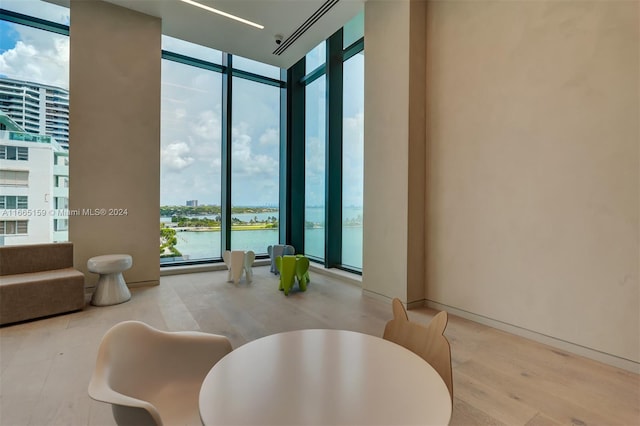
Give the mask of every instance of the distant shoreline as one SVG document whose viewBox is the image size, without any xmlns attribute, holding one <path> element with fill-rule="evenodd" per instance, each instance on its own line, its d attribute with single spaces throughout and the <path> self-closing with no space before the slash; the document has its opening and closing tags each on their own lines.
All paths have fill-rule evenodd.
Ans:
<svg viewBox="0 0 640 426">
<path fill-rule="evenodd" d="M 222 228 L 218 227 L 176 227 L 174 228 L 169 228 L 177 231 L 175 232 L 220 232 Z M 250 226 L 242 226 L 240 227 L 232 227 L 231 231 L 258 231 L 271 230 L 276 231 L 279 229 L 272 227 Z M 361 228 L 363 225 L 344 225 L 345 228 Z M 307 229 L 324 229 L 324 227 L 319 226 L 315 226 Z"/>
<path fill-rule="evenodd" d="M 222 228 L 218 227 L 172 227 L 169 229 L 173 229 L 177 232 L 220 232 Z M 276 231 L 279 229 L 276 227 L 271 227 L 263 225 L 236 225 L 231 228 L 232 231 L 243 231 L 266 230 L 272 230 Z"/>
</svg>

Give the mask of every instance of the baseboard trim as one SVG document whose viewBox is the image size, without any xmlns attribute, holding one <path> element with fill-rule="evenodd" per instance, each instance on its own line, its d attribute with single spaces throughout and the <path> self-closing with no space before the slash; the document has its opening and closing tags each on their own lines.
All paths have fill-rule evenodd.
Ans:
<svg viewBox="0 0 640 426">
<path fill-rule="evenodd" d="M 507 323 L 450 306 L 429 300 L 425 300 L 423 306 L 439 310 L 445 310 L 454 315 L 510 333 L 578 355 L 598 361 L 636 374 L 640 374 L 640 363 L 596 350 L 570 342 Z"/>
<path fill-rule="evenodd" d="M 374 292 L 370 290 L 363 289 L 363 294 L 369 297 L 371 297 L 377 300 L 389 303 L 391 305 L 393 298 Z M 402 302 L 406 309 L 409 310 L 417 308 L 425 307 L 424 299 L 416 301 L 408 302 L 409 303 Z"/>
<path fill-rule="evenodd" d="M 392 299 L 392 298 L 389 297 L 372 291 L 367 289 L 363 289 L 362 291 L 364 295 L 372 298 L 379 301 L 386 302 L 390 304 Z"/>
<path fill-rule="evenodd" d="M 219 262 L 217 263 L 209 263 L 192 265 L 164 267 L 160 268 L 160 276 L 167 276 L 191 273 L 210 272 L 214 271 L 227 270 L 226 264 Z M 253 267 L 270 265 L 270 259 L 259 259 L 254 261 Z"/>
<path fill-rule="evenodd" d="M 344 282 L 350 284 L 360 287 L 362 286 L 362 278 L 360 275 L 356 274 L 336 268 L 324 268 L 323 266 L 315 264 L 312 261 L 310 264 L 310 271 L 323 275 L 328 276 L 339 279 Z"/>
<path fill-rule="evenodd" d="M 159 280 L 148 280 L 150 281 L 130 282 L 126 283 L 128 288 L 139 288 L 144 287 L 155 286 L 159 285 Z M 85 296 L 87 295 L 92 296 L 96 289 L 96 285 L 95 283 L 89 286 L 85 285 Z"/>
<path fill-rule="evenodd" d="M 155 286 L 159 285 L 159 280 L 147 280 L 149 281 L 131 282 L 127 282 L 127 286 L 130 288 L 137 288 L 144 287 Z"/>
</svg>

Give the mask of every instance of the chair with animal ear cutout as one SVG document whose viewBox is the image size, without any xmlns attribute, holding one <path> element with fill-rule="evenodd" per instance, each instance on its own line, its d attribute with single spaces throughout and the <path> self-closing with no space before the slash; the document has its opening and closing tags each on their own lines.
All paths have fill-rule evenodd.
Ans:
<svg viewBox="0 0 640 426">
<path fill-rule="evenodd" d="M 229 341 L 225 336 L 192 331 L 178 332 L 165 332 L 138 321 L 126 321 L 113 326 L 104 336 L 100 344 L 95 368 L 88 389 L 89 396 L 94 400 L 111 404 L 114 418 L 117 424 L 142 426 L 153 425 L 201 425 L 198 403 L 200 389 L 206 375 L 218 361 L 233 349 Z"/>
<path fill-rule="evenodd" d="M 392 300 L 392 309 L 394 318 L 387 323 L 384 330 L 383 338 L 398 344 L 410 350 L 420 356 L 432 366 L 442 378 L 446 385 L 453 401 L 453 383 L 450 345 L 444 334 L 448 319 L 447 311 L 440 311 L 426 326 L 421 324 L 409 321 L 407 313 L 402 303 L 397 297 Z"/>
</svg>

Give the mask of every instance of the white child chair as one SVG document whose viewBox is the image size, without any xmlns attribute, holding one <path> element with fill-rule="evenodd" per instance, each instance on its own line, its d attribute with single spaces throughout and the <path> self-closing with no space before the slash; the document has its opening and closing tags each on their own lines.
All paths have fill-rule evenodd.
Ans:
<svg viewBox="0 0 640 426">
<path fill-rule="evenodd" d="M 244 271 L 247 283 L 251 282 L 253 277 L 252 270 L 252 266 L 255 260 L 255 253 L 251 251 L 233 250 L 231 251 L 228 250 L 223 253 L 223 260 L 229 270 L 228 275 L 228 281 L 237 284 L 241 278 Z"/>
</svg>

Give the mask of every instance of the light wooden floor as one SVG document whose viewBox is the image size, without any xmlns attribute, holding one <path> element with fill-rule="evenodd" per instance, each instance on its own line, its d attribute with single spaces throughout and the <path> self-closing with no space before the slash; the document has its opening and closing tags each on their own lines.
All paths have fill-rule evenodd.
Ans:
<svg viewBox="0 0 640 426">
<path fill-rule="evenodd" d="M 86 392 L 100 339 L 107 329 L 123 319 L 138 319 L 164 330 L 199 330 L 227 335 L 235 347 L 257 338 L 281 331 L 305 328 L 332 328 L 353 330 L 381 336 L 385 322 L 392 318 L 390 304 L 362 295 L 360 288 L 317 274 L 312 274 L 312 281 L 306 293 L 293 293 L 286 297 L 277 290 L 278 280 L 268 272 L 268 267 L 255 268 L 255 283 L 234 285 L 226 282 L 226 271 L 163 277 L 160 286 L 133 290 L 133 300 L 120 305 L 98 308 L 90 306 L 81 312 L 0 328 L 0 425 L 113 425 L 110 407 L 90 400 Z M 451 341 L 454 376 L 454 409 L 451 425 L 619 425 L 640 425 L 640 379 L 637 375 L 577 356 L 450 315 L 446 336 Z M 411 320 L 427 323 L 433 312 L 427 309 L 409 311 Z"/>
</svg>

